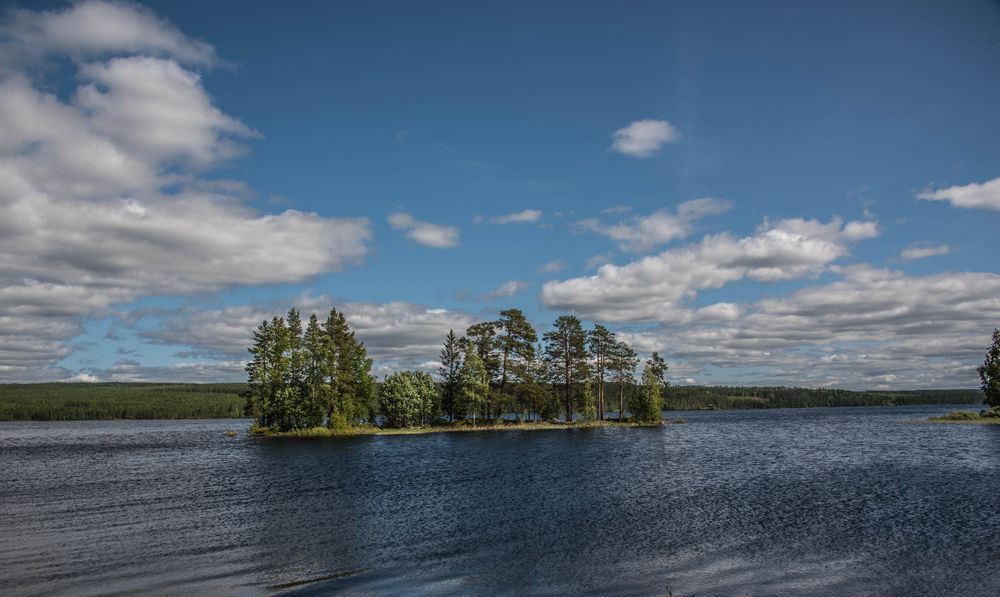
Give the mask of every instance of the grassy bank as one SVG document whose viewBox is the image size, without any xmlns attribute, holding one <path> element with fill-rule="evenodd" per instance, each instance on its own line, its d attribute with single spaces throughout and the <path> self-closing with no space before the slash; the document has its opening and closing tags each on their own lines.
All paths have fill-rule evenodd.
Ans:
<svg viewBox="0 0 1000 597">
<path fill-rule="evenodd" d="M 933 417 L 928 420 L 934 423 L 987 424 L 993 424 L 1000 425 L 1000 407 L 995 407 L 990 409 L 981 411 L 962 410 L 949 413 L 940 417 Z"/>
<path fill-rule="evenodd" d="M 44 384 L 0 384 L 0 421 L 32 420 L 37 421 L 74 420 L 149 419 L 241 418 L 244 400 L 239 394 L 245 388 L 245 384 L 159 384 L 137 383 L 48 383 Z"/>
<path fill-rule="evenodd" d="M 665 424 L 679 424 L 685 422 L 680 419 L 651 423 L 638 423 L 627 421 L 621 422 L 608 420 L 569 424 L 546 421 L 532 422 L 505 422 L 501 424 L 475 425 L 460 423 L 445 425 L 399 428 L 357 427 L 342 429 L 333 429 L 322 427 L 286 432 L 276 432 L 265 428 L 251 427 L 251 434 L 264 437 L 317 438 L 324 438 L 366 435 L 409 435 L 439 433 L 488 432 L 551 430 L 582 429 L 612 427 L 656 427 Z"/>
</svg>

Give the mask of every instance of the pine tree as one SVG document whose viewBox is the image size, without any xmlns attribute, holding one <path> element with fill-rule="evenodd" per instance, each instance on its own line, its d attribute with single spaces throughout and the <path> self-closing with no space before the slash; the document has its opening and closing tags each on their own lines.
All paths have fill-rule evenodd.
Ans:
<svg viewBox="0 0 1000 597">
<path fill-rule="evenodd" d="M 518 385 L 517 393 L 527 419 L 536 419 L 541 416 L 541 406 L 551 400 L 551 387 L 548 381 L 547 365 L 542 356 L 544 352 L 542 344 L 536 344 L 531 360 L 526 366 L 526 379 Z"/>
<path fill-rule="evenodd" d="M 625 408 L 625 386 L 634 382 L 634 370 L 638 363 L 638 358 L 635 352 L 625 342 L 616 341 L 612 347 L 609 359 L 609 369 L 612 373 L 614 381 L 618 384 L 619 397 L 618 420 L 623 420 Z"/>
<path fill-rule="evenodd" d="M 507 386 L 509 381 L 524 383 L 529 380 L 529 368 L 534 358 L 534 345 L 538 339 L 536 331 L 528 321 L 520 309 L 508 309 L 500 312 L 500 319 L 495 322 L 495 329 L 499 331 L 495 341 L 499 354 L 500 365 L 499 392 L 501 401 L 505 399 Z"/>
<path fill-rule="evenodd" d="M 597 390 L 596 395 L 596 403 L 597 419 L 605 420 L 606 405 L 605 396 L 605 378 L 616 339 L 615 334 L 602 325 L 595 324 L 594 329 L 588 333 L 588 344 L 594 365 Z"/>
<path fill-rule="evenodd" d="M 552 382 L 563 385 L 563 399 L 567 422 L 572 422 L 574 409 L 573 400 L 573 392 L 575 385 L 585 380 L 588 376 L 586 336 L 579 319 L 574 316 L 560 316 L 553 324 L 554 329 L 544 334 L 546 360 Z"/>
<path fill-rule="evenodd" d="M 500 359 L 497 351 L 496 322 L 491 321 L 478 323 L 467 328 L 465 337 L 468 344 L 476 353 L 480 359 L 487 374 L 488 381 L 491 386 L 499 381 Z M 489 391 L 486 397 L 486 416 L 492 411 L 492 401 Z"/>
</svg>

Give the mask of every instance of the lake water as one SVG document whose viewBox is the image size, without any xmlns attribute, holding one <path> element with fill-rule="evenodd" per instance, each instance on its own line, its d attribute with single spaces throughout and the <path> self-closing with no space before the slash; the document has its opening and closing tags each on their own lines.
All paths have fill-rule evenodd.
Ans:
<svg viewBox="0 0 1000 597">
<path fill-rule="evenodd" d="M 937 425 L 899 423 L 954 410 L 956 406 L 672 413 L 689 423 L 664 427 L 390 436 L 301 441 L 253 439 L 242 434 L 248 421 L 189 421 L 0 423 L 0 595 L 176 594 L 468 594 L 774 595 L 1000 595 L 1000 426 Z M 240 437 L 225 437 L 226 429 L 240 430 Z"/>
</svg>

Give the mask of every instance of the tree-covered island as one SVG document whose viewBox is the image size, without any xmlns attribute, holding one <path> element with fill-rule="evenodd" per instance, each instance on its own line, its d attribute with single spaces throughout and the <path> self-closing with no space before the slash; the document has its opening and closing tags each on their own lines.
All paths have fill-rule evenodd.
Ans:
<svg viewBox="0 0 1000 597">
<path fill-rule="evenodd" d="M 440 352 L 439 382 L 423 371 L 400 371 L 387 376 L 378 384 L 372 374 L 372 362 L 342 313 L 333 308 L 322 322 L 313 314 L 306 323 L 295 308 L 260 324 L 254 332 L 247 372 L 246 413 L 254 419 L 253 432 L 264 434 L 311 435 L 319 436 L 408 429 L 465 430 L 507 427 L 530 428 L 612 425 L 661 425 L 667 365 L 656 352 L 646 362 L 638 386 L 634 375 L 639 362 L 636 352 L 601 324 L 587 331 L 576 316 L 560 316 L 541 338 L 519 309 L 501 310 L 498 320 L 475 323 L 460 337 L 450 330 Z M 609 401 L 605 393 L 612 381 L 618 393 Z"/>
</svg>

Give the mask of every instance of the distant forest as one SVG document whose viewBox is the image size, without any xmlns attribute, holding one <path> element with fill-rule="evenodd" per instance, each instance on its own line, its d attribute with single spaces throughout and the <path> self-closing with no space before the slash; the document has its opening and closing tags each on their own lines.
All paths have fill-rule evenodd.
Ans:
<svg viewBox="0 0 1000 597">
<path fill-rule="evenodd" d="M 246 391 L 246 383 L 214 384 L 111 383 L 44 383 L 40 384 L 0 384 L 0 421 L 24 420 L 43 421 L 131 419 L 186 419 L 209 418 L 240 418 L 244 416 L 244 397 L 240 394 Z"/>
<path fill-rule="evenodd" d="M 0 384 L 0 421 L 49 421 L 72 420 L 232 418 L 243 418 L 245 397 L 248 386 L 244 383 L 205 384 L 122 383 L 45 383 L 41 384 Z M 668 410 L 789 408 L 827 406 L 878 406 L 936 404 L 972 404 L 982 402 L 982 392 L 974 389 L 902 391 L 858 391 L 777 387 L 670 386 L 665 393 L 664 408 Z M 626 386 L 626 394 L 638 393 L 641 388 L 636 383 Z M 608 386 L 608 395 L 618 395 L 618 387 L 613 383 Z"/>
</svg>

